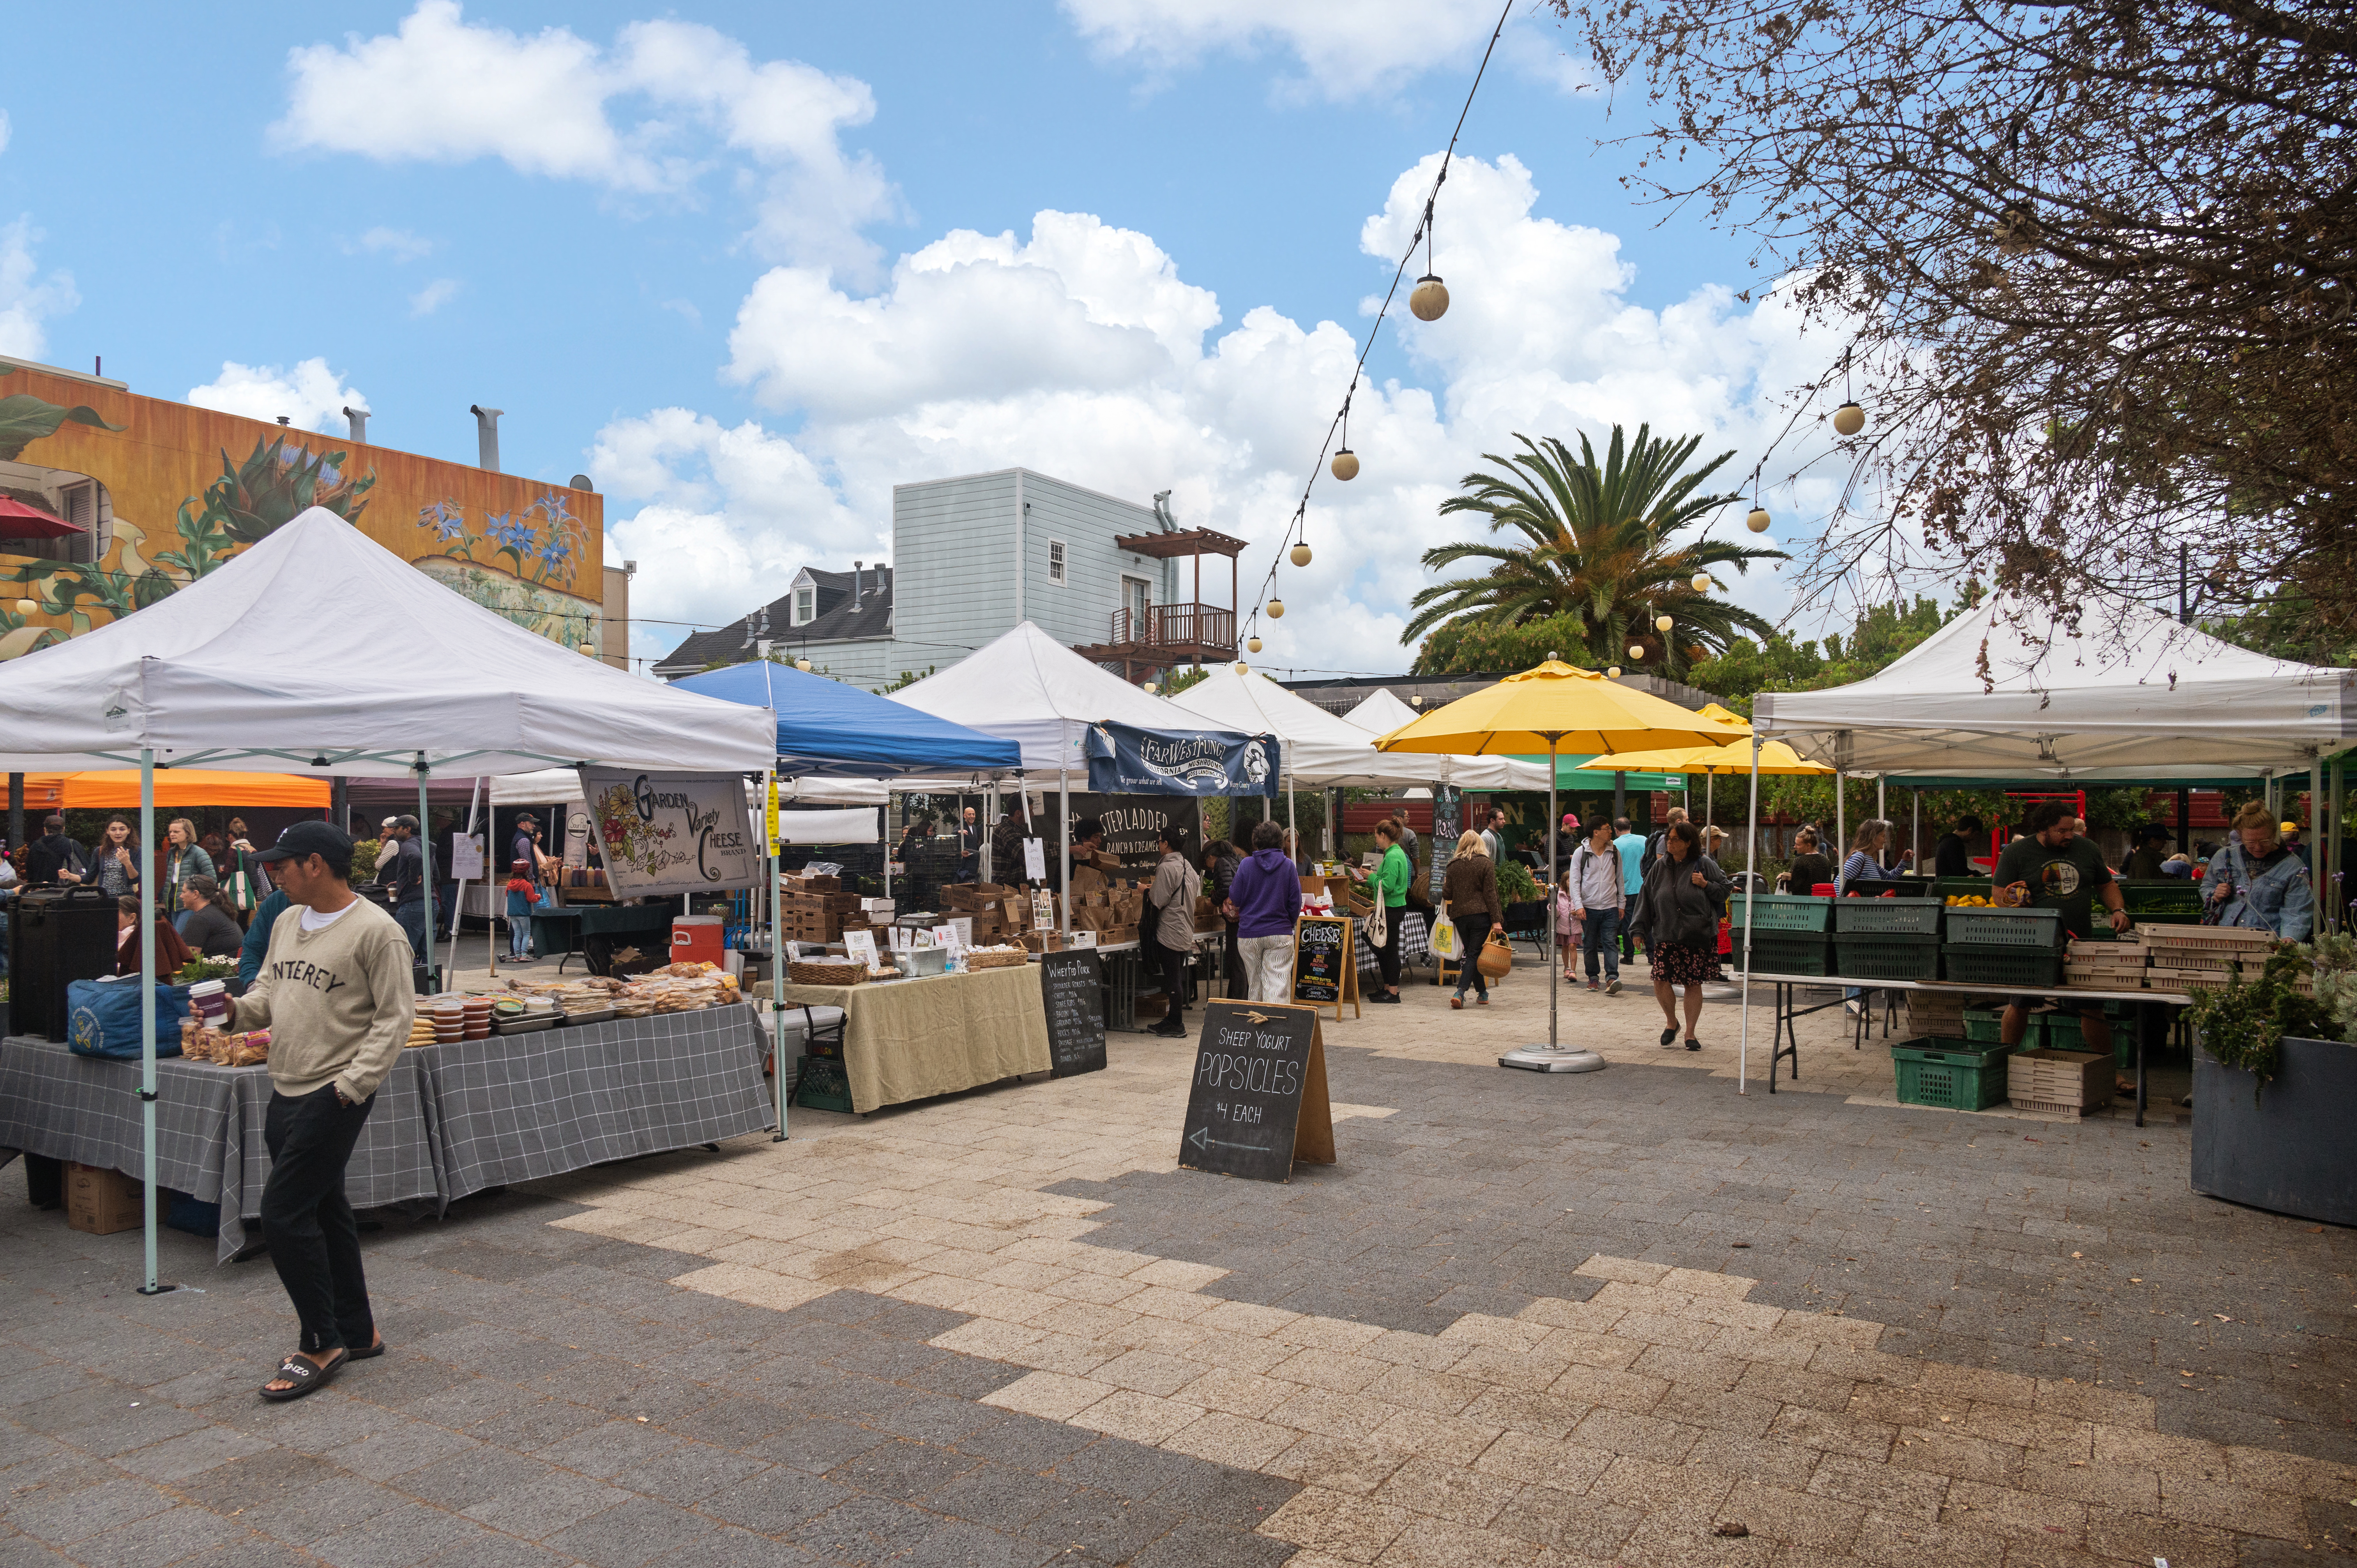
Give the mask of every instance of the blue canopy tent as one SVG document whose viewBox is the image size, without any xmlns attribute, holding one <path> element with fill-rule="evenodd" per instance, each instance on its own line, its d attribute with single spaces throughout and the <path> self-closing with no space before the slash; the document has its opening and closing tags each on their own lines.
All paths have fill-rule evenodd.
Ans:
<svg viewBox="0 0 2357 1568">
<path fill-rule="evenodd" d="M 758 660 L 685 677 L 672 683 L 679 689 L 749 706 L 771 708 L 777 714 L 777 751 L 780 775 L 876 778 L 944 773 L 1009 774 L 1021 767 L 1019 746 L 835 681 L 767 660 Z"/>
</svg>

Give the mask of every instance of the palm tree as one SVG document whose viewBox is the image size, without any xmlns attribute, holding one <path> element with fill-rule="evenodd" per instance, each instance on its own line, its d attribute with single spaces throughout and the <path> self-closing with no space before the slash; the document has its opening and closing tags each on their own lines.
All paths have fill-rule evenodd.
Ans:
<svg viewBox="0 0 2357 1568">
<path fill-rule="evenodd" d="M 1623 431 L 1616 424 L 1601 467 L 1584 433 L 1577 458 L 1559 438 L 1534 442 L 1516 433 L 1523 451 L 1511 457 L 1484 454 L 1495 469 L 1468 474 L 1439 512 L 1485 516 L 1491 534 L 1518 532 L 1527 544 L 1463 542 L 1429 549 L 1422 564 L 1435 573 L 1469 560 L 1492 564 L 1484 574 L 1438 583 L 1416 594 L 1403 644 L 1445 624 L 1485 621 L 1507 627 L 1566 615 L 1581 626 L 1592 655 L 1618 664 L 1631 644 L 1642 645 L 1644 662 L 1674 676 L 1744 635 L 1763 640 L 1774 630 L 1763 618 L 1692 585 L 1694 576 L 1728 566 L 1744 573 L 1753 561 L 1786 559 L 1782 551 L 1707 539 L 1674 545 L 1671 536 L 1740 497 L 1702 492 L 1704 482 L 1735 454 L 1727 452 L 1693 472 L 1682 472 L 1702 438 L 1652 439 L 1648 424 L 1624 450 Z M 1655 629 L 1662 614 L 1674 619 L 1667 634 Z"/>
</svg>

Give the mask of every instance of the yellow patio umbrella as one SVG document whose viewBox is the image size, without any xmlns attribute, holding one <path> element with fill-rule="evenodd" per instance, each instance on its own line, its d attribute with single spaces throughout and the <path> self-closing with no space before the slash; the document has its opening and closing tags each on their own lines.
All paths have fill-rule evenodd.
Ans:
<svg viewBox="0 0 2357 1568">
<path fill-rule="evenodd" d="M 1750 726 L 1738 716 L 1708 717 L 1583 669 L 1551 660 L 1433 711 L 1378 738 L 1376 747 L 1386 752 L 1530 755 L 1543 752 L 1549 756 L 1548 867 L 1556 865 L 1558 818 L 1554 758 L 1561 753 L 1606 753 L 1664 747 L 1713 747 L 1749 738 Z M 1554 923 L 1551 913 L 1544 925 L 1549 947 L 1550 1005 L 1548 1042 L 1502 1054 L 1500 1065 L 1544 1071 L 1587 1071 L 1602 1068 L 1604 1059 L 1593 1051 L 1566 1049 L 1560 1045 L 1557 1015 L 1558 970 L 1552 949 Z"/>
<path fill-rule="evenodd" d="M 1720 776 L 1748 776 L 1752 772 L 1753 741 L 1744 740 L 1719 746 L 1663 749 L 1596 757 L 1581 765 L 1582 769 L 1684 774 L 1706 777 L 1706 822 L 1713 820 L 1715 778 Z M 1835 772 L 1832 767 L 1802 759 L 1790 745 L 1775 740 L 1758 743 L 1758 773 L 1762 776 L 1826 776 Z M 1716 704 L 1707 704 L 1702 713 L 1727 713 Z M 1726 716 L 1742 723 L 1738 715 Z"/>
</svg>

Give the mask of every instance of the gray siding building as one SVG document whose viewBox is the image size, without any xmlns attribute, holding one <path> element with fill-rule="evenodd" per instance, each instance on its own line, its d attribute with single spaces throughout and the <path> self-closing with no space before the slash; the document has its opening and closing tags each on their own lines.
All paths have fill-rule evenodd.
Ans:
<svg viewBox="0 0 2357 1568">
<path fill-rule="evenodd" d="M 1241 543 L 1207 531 L 1179 531 L 1160 500 L 1143 506 L 1022 468 L 897 486 L 894 492 L 893 565 L 865 564 L 847 574 L 802 569 L 780 598 L 721 629 L 692 635 L 654 668 L 665 679 L 762 656 L 797 662 L 872 690 L 953 663 L 1026 620 L 1134 680 L 1194 659 L 1233 657 L 1232 583 L 1217 584 L 1217 558 Z M 1222 601 L 1206 613 L 1196 607 L 1196 553 L 1212 555 L 1202 597 Z"/>
</svg>

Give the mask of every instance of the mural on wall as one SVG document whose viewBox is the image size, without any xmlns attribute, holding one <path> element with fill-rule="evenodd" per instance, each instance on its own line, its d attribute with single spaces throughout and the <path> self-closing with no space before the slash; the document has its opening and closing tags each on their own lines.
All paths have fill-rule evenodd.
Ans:
<svg viewBox="0 0 2357 1568">
<path fill-rule="evenodd" d="M 108 500 L 104 547 L 89 562 L 11 553 L 24 546 L 0 538 L 0 660 L 131 614 L 211 572 L 313 505 L 326 508 L 465 596 L 566 648 L 602 643 L 602 605 L 572 590 L 585 578 L 593 596 L 602 587 L 601 532 L 595 495 L 380 448 L 355 459 L 352 443 L 105 389 L 87 403 L 55 401 L 79 389 L 67 380 L 0 363 L 0 388 L 14 378 L 23 389 L 0 397 L 0 490 L 40 498 L 38 485 L 96 478 Z M 173 515 L 173 536 L 151 538 L 149 521 Z M 402 507 L 423 492 L 413 521 L 373 501 Z"/>
</svg>

